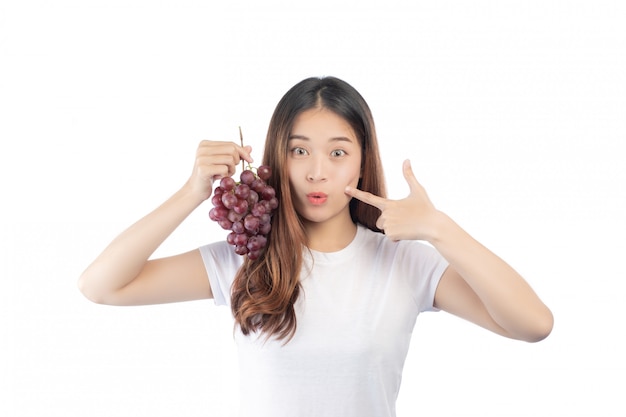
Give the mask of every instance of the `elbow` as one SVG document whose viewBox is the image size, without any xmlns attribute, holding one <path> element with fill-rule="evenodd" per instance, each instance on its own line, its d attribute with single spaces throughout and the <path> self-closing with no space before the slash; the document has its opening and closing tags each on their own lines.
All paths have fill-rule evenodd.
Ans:
<svg viewBox="0 0 626 417">
<path fill-rule="evenodd" d="M 94 295 L 89 289 L 88 281 L 85 275 L 84 274 L 79 277 L 77 284 L 78 289 L 82 295 L 90 301 L 94 302 L 95 303 L 99 303 Z"/>
<path fill-rule="evenodd" d="M 90 285 L 90 281 L 84 272 L 79 278 L 77 284 L 78 288 L 82 295 L 90 301 L 97 304 L 107 304 L 104 299 L 104 298 L 100 292 L 94 290 L 93 286 Z"/>
<path fill-rule="evenodd" d="M 511 339 L 532 343 L 537 343 L 547 338 L 552 333 L 554 322 L 554 318 L 552 312 L 545 306 L 541 311 L 537 311 L 530 315 L 526 314 L 516 319 L 516 323 L 509 326 L 501 326 L 498 333 Z"/>
</svg>

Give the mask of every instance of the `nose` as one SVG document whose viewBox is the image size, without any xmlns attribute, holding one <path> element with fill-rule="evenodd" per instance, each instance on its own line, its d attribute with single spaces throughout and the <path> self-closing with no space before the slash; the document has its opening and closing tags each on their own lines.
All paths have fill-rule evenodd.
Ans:
<svg viewBox="0 0 626 417">
<path fill-rule="evenodd" d="M 326 181 L 327 177 L 325 165 L 323 158 L 317 157 L 313 157 L 315 158 L 311 158 L 311 162 L 308 168 L 307 179 L 310 182 L 317 182 Z"/>
</svg>

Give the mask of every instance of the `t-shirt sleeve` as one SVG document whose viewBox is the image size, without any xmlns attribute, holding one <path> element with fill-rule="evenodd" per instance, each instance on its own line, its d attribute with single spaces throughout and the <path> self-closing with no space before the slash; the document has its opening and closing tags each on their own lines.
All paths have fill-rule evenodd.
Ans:
<svg viewBox="0 0 626 417">
<path fill-rule="evenodd" d="M 407 244 L 402 248 L 404 257 L 408 258 L 409 271 L 403 275 L 407 277 L 409 286 L 420 312 L 429 311 L 439 311 L 434 305 L 434 300 L 436 291 L 441 278 L 443 274 L 449 265 L 447 261 L 436 249 L 431 246 L 419 241 L 406 241 Z"/>
<path fill-rule="evenodd" d="M 207 273 L 213 295 L 215 305 L 225 305 L 230 306 L 231 298 L 231 287 L 236 273 L 243 261 L 243 257 L 235 254 L 233 248 L 225 242 L 217 242 L 202 246 L 199 248 Z"/>
</svg>

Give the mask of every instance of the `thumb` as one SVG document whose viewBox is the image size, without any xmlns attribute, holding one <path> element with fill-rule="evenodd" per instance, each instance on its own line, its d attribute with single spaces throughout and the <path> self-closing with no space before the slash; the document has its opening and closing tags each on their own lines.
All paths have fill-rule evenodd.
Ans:
<svg viewBox="0 0 626 417">
<path fill-rule="evenodd" d="M 403 163 L 403 174 L 409 186 L 411 194 L 412 193 L 422 188 L 421 187 L 414 174 L 409 160 L 407 158 Z"/>
</svg>

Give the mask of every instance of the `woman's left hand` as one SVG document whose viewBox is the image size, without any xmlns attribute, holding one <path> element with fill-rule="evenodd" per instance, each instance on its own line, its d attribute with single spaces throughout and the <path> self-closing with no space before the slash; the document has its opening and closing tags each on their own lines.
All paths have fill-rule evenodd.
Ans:
<svg viewBox="0 0 626 417">
<path fill-rule="evenodd" d="M 381 214 L 377 221 L 376 226 L 385 232 L 386 236 L 394 241 L 401 240 L 423 240 L 430 241 L 435 235 L 435 227 L 438 211 L 431 202 L 425 190 L 417 180 L 413 173 L 409 160 L 405 160 L 403 164 L 403 174 L 409 186 L 410 192 L 406 198 L 399 200 L 391 200 L 360 190 L 350 187 L 346 188 L 345 193 L 350 196 L 381 210 Z"/>
</svg>

